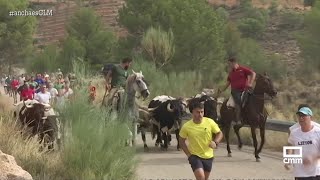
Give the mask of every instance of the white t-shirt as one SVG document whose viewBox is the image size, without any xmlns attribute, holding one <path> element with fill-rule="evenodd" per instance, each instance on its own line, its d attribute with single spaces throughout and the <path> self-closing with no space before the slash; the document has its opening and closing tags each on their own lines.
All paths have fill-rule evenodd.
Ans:
<svg viewBox="0 0 320 180">
<path fill-rule="evenodd" d="M 301 127 L 299 123 L 297 123 L 293 125 L 289 128 L 290 132 L 294 129 L 299 128 Z M 312 125 L 313 125 L 320 128 L 320 124 L 314 121 L 311 121 Z"/>
<path fill-rule="evenodd" d="M 49 89 L 49 92 L 52 98 L 55 98 L 58 94 L 58 92 L 56 88 L 53 88 Z"/>
<path fill-rule="evenodd" d="M 50 104 L 50 102 L 51 96 L 49 92 L 44 93 L 40 92 L 35 95 L 34 99 L 40 102 L 41 103 L 46 104 Z"/>
<path fill-rule="evenodd" d="M 296 128 L 292 130 L 289 137 L 288 142 L 294 146 L 302 146 L 302 158 L 312 160 L 317 159 L 317 158 L 320 154 L 320 128 L 316 126 L 313 126 L 312 130 L 308 132 L 302 132 L 301 128 Z M 297 177 L 307 177 L 319 175 L 320 171 L 320 161 L 318 160 L 314 160 L 316 161 L 311 161 L 311 164 L 309 165 L 298 164 L 294 164 L 294 176 Z"/>
</svg>

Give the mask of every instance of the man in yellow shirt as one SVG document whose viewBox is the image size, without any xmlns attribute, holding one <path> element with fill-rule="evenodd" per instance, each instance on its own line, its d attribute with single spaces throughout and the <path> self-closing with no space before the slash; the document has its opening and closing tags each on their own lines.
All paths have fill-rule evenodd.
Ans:
<svg viewBox="0 0 320 180">
<path fill-rule="evenodd" d="M 212 167 L 214 156 L 213 149 L 215 149 L 223 137 L 223 135 L 217 124 L 212 119 L 204 117 L 204 106 L 199 100 L 194 100 L 189 103 L 189 109 L 192 114 L 193 119 L 185 123 L 181 129 L 179 135 L 180 135 L 179 140 L 181 147 L 185 153 L 188 157 L 189 164 L 190 164 L 195 176 L 197 180 L 208 180 Z M 186 142 L 184 142 L 188 139 L 189 146 L 187 148 Z M 214 134 L 216 135 L 214 139 Z"/>
</svg>

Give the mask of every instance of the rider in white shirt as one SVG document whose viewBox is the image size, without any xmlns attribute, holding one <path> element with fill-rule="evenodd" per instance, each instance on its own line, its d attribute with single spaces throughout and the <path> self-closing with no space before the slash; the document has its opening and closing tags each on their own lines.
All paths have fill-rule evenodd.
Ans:
<svg viewBox="0 0 320 180">
<path fill-rule="evenodd" d="M 35 95 L 34 99 L 38 101 L 43 104 L 50 104 L 51 96 L 49 92 L 47 92 L 46 85 L 44 84 L 42 84 L 40 88 L 40 92 Z"/>
<path fill-rule="evenodd" d="M 313 114 L 309 107 L 301 107 L 297 113 L 299 117 L 300 128 L 292 128 L 288 141 L 290 145 L 295 146 L 302 146 L 302 152 L 303 164 L 293 164 L 294 168 L 294 175 L 296 180 L 305 179 L 309 179 L 311 180 L 316 179 L 320 179 L 319 173 L 320 143 L 320 127 L 312 124 L 311 118 Z"/>
</svg>

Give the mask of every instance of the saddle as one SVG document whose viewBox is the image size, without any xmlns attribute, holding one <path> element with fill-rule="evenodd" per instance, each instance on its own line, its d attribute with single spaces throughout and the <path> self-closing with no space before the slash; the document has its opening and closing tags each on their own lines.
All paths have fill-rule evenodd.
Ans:
<svg viewBox="0 0 320 180">
<path fill-rule="evenodd" d="M 241 100 L 241 108 L 245 108 L 243 107 L 247 104 L 248 98 L 250 94 L 250 92 L 244 91 L 243 93 L 242 91 Z M 227 106 L 229 108 L 235 108 L 235 104 L 236 106 L 234 99 L 232 95 L 230 95 L 229 99 L 228 97 Z"/>
</svg>

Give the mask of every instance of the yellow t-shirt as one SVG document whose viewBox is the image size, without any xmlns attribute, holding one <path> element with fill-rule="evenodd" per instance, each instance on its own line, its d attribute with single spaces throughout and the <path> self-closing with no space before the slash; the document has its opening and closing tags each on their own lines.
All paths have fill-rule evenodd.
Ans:
<svg viewBox="0 0 320 180">
<path fill-rule="evenodd" d="M 190 120 L 183 125 L 180 131 L 179 135 L 183 138 L 187 138 L 189 144 L 188 148 L 191 154 L 196 155 L 202 158 L 207 159 L 214 157 L 213 149 L 209 147 L 209 145 L 212 140 L 213 134 L 220 132 L 220 128 L 219 127 L 212 119 L 205 117 L 203 117 L 202 122 L 199 124 L 194 123 L 193 120 Z"/>
</svg>

